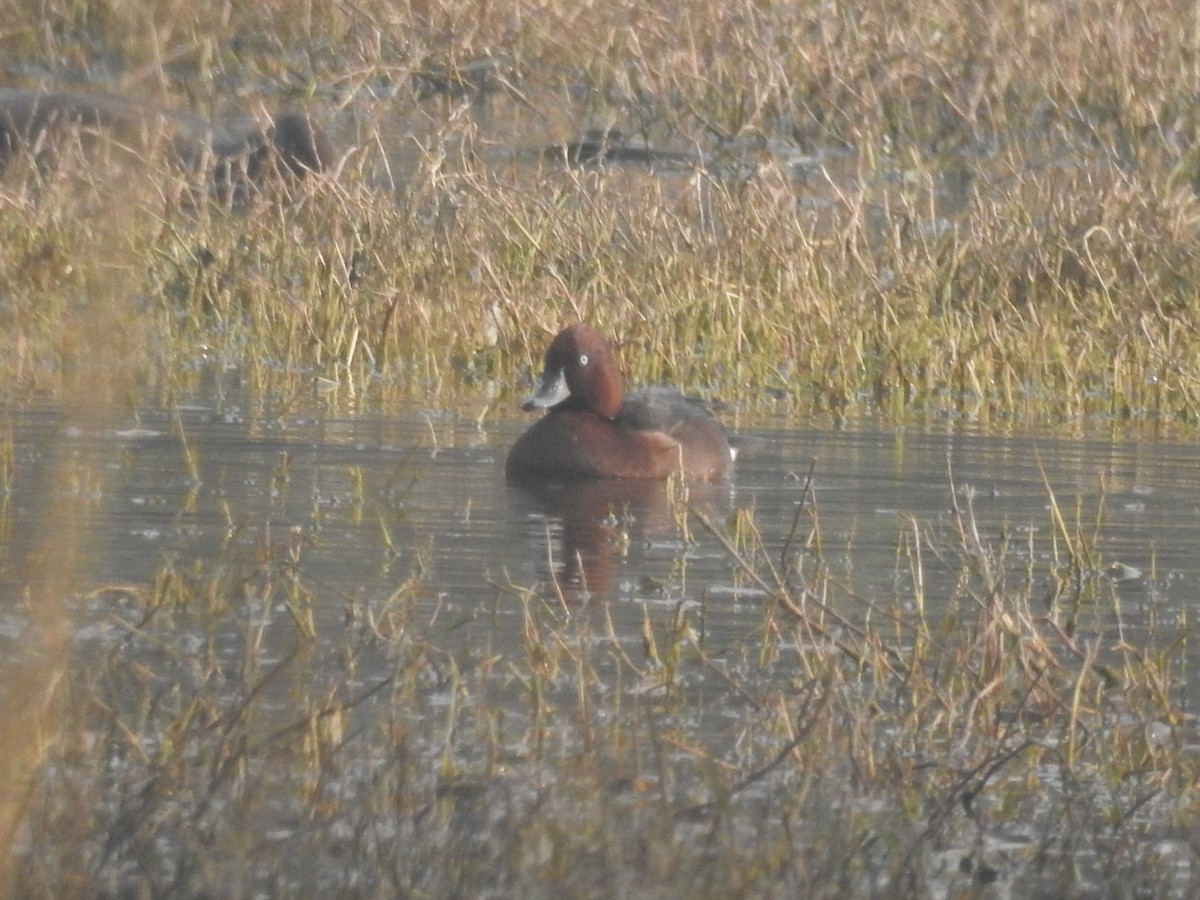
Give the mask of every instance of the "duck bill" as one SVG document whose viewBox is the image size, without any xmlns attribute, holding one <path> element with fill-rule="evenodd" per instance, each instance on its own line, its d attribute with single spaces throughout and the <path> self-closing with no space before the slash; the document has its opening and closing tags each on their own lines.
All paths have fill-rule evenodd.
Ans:
<svg viewBox="0 0 1200 900">
<path fill-rule="evenodd" d="M 565 370 L 559 369 L 555 371 L 547 370 L 544 375 L 537 391 L 522 403 L 522 409 L 526 411 L 551 408 L 563 402 L 569 398 L 570 392 L 566 379 Z"/>
</svg>

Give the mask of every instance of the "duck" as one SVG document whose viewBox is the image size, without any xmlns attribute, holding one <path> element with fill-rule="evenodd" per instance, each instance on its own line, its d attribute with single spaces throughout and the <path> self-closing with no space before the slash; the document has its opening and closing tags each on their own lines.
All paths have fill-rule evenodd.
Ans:
<svg viewBox="0 0 1200 900">
<path fill-rule="evenodd" d="M 521 404 L 524 411 L 545 410 L 545 415 L 520 436 L 507 455 L 505 470 L 509 481 L 571 481 L 596 478 L 661 479 L 674 475 L 708 482 L 725 481 L 731 474 L 736 452 L 725 429 L 704 404 L 671 387 L 652 387 L 625 393 L 624 380 L 610 344 L 599 331 L 585 323 L 570 325 L 556 335 L 545 354 L 544 369 L 536 392 Z"/>
<path fill-rule="evenodd" d="M 265 126 L 244 119 L 219 126 L 201 117 L 176 110 L 158 108 L 121 96 L 46 89 L 0 89 L 0 174 L 23 152 L 32 154 L 43 167 L 54 159 L 56 146 L 69 135 L 80 131 L 104 133 L 132 146 L 146 146 L 160 136 L 166 140 L 170 158 L 187 170 L 211 163 L 213 178 L 219 186 L 241 179 L 255 185 L 270 178 L 272 170 L 298 178 L 330 170 L 337 156 L 324 130 L 307 113 L 290 109 L 275 114 Z"/>
</svg>

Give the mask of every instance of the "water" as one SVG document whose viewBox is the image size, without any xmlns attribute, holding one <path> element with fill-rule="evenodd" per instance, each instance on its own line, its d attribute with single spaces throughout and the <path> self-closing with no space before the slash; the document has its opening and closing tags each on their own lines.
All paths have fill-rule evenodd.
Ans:
<svg viewBox="0 0 1200 900">
<path fill-rule="evenodd" d="M 9 412 L 12 455 L 1 542 L 0 669 L 16 670 L 38 644 L 26 573 L 63 562 L 74 515 L 84 552 L 71 578 L 69 683 L 83 715 L 62 724 L 63 754 L 44 772 L 44 819 L 33 815 L 16 851 L 32 860 L 48 845 L 61 868 L 94 845 L 55 837 L 86 807 L 101 843 L 118 835 L 96 878 L 118 889 L 143 879 L 182 884 L 194 858 L 216 859 L 207 835 L 256 850 L 219 871 L 265 893 L 311 894 L 310 887 L 380 880 L 380 863 L 357 839 L 370 833 L 388 865 L 405 872 L 415 846 L 437 873 L 450 861 L 489 878 L 497 849 L 558 801 L 568 823 L 610 821 L 580 813 L 572 779 L 604 785 L 604 805 L 636 802 L 660 765 L 670 770 L 652 796 L 678 813 L 714 795 L 711 766 L 747 773 L 729 810 L 743 824 L 733 840 L 755 848 L 774 810 L 830 759 L 778 764 L 790 750 L 775 709 L 809 711 L 823 681 L 812 667 L 837 650 L 777 613 L 772 568 L 801 596 L 801 585 L 825 584 L 819 598 L 852 623 L 871 617 L 883 638 L 902 646 L 914 630 L 888 628 L 889 614 L 918 611 L 916 561 L 920 559 L 923 608 L 937 636 L 942 611 L 973 608 L 960 583 L 959 522 L 971 521 L 994 558 L 1007 538 L 1005 603 L 1034 581 L 1030 606 L 1071 627 L 1074 640 L 1165 647 L 1186 674 L 1187 643 L 1166 646 L 1191 617 L 1199 571 L 1192 532 L 1200 495 L 1190 446 L 1129 440 L 884 430 L 751 429 L 731 484 L 690 488 L 604 482 L 536 493 L 505 484 L 502 460 L 527 417 L 477 423 L 469 416 L 419 411 L 298 416 L 267 425 L 198 403 L 175 413 L 147 411 L 119 430 L 69 426 L 53 411 Z M 887 817 L 890 776 L 880 773 L 868 790 L 826 783 L 816 804 L 840 827 L 862 812 Z M 1054 814 L 1060 775 L 1055 765 L 1015 771 L 1011 794 L 1034 804 L 1031 822 Z M 764 548 L 736 543 L 763 579 L 749 576 L 700 517 L 722 532 L 731 521 L 757 530 Z M 1085 610 L 1069 609 L 1054 585 L 1071 577 L 1071 541 L 1087 562 L 1075 576 L 1092 585 Z M 940 856 L 920 848 L 946 882 L 977 849 L 966 836 Z M 1031 827 L 986 832 L 1031 853 L 1040 832 Z M 880 746 L 902 760 L 910 741 L 881 727 Z M 958 759 L 954 747 L 920 745 L 917 762 Z M 157 868 L 150 875 L 124 867 L 152 844 Z M 884 821 L 910 843 L 908 811 Z M 853 704 L 853 678 L 839 683 L 837 704 Z M 677 839 L 693 825 L 686 816 L 670 818 Z M 1170 683 L 1187 709 L 1195 688 Z"/>
<path fill-rule="evenodd" d="M 643 617 L 684 609 L 701 618 L 710 647 L 735 646 L 762 622 L 764 595 L 687 505 L 723 529 L 736 511 L 751 511 L 769 561 L 782 571 L 798 564 L 811 574 L 816 557 L 858 597 L 884 604 L 913 600 L 910 548 L 916 532 L 953 544 L 954 508 L 973 511 L 982 540 L 997 547 L 1008 536 L 1014 561 L 1052 568 L 1071 540 L 1096 547 L 1090 577 L 1106 578 L 1121 603 L 1122 625 L 1135 635 L 1150 622 L 1184 620 L 1195 600 L 1199 572 L 1192 531 L 1200 500 L 1192 446 L 1131 440 L 884 430 L 866 426 L 837 431 L 754 428 L 730 485 L 694 486 L 685 498 L 663 484 L 603 482 L 538 492 L 507 485 L 502 474 L 505 450 L 530 420 L 516 417 L 479 426 L 472 418 L 432 412 L 370 413 L 343 420 L 312 415 L 265 426 L 197 405 L 174 413 L 144 412 L 135 427 L 94 432 L 67 427 L 53 411 L 10 413 L 15 459 L 1 551 L 9 600 L 0 612 L 0 640 L 21 642 L 28 614 L 19 597 L 27 559 L 45 539 L 47 510 L 54 496 L 74 497 L 85 511 L 85 555 L 71 606 L 82 645 L 103 649 L 115 597 L 147 596 L 157 574 L 165 570 L 210 575 L 221 565 L 237 571 L 229 590 L 249 597 L 286 571 L 311 609 L 317 635 L 339 633 L 348 618 L 380 606 L 411 578 L 420 582 L 418 605 L 427 615 L 458 623 L 456 641 L 509 654 L 520 651 L 520 592 L 577 610 L 604 607 L 624 639 L 639 642 Z M 925 601 L 936 613 L 953 589 L 952 572 L 925 552 Z M 1057 534 L 1050 499 L 1061 511 L 1069 537 Z M 846 597 L 844 613 L 857 615 L 856 601 Z"/>
</svg>

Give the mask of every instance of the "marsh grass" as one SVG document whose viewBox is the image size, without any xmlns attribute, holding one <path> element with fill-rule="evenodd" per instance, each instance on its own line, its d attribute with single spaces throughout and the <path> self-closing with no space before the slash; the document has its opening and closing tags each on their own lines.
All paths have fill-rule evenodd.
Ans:
<svg viewBox="0 0 1200 900">
<path fill-rule="evenodd" d="M 311 604 L 331 594 L 309 574 L 303 534 L 238 529 L 217 555 L 165 565 L 151 586 L 109 592 L 109 650 L 60 674 L 53 691 L 55 721 L 72 723 L 48 735 L 15 841 L 15 894 L 35 897 L 127 892 L 293 894 L 351 888 L 356 896 L 570 893 L 649 896 L 925 895 L 931 890 L 979 891 L 996 881 L 1015 892 L 1089 894 L 1108 886 L 1178 892 L 1188 881 L 1187 825 L 1195 815 L 1194 721 L 1181 704 L 1187 624 L 1148 624 L 1134 636 L 1122 627 L 1120 600 L 1094 546 L 1103 505 L 1063 509 L 1049 489 L 1046 528 L 984 534 L 967 492 L 951 485 L 952 515 L 940 524 L 900 521 L 892 593 L 863 595 L 850 573 L 838 573 L 838 541 L 819 532 L 819 509 L 807 501 L 788 535 L 763 534 L 751 509 L 725 524 L 683 504 L 696 541 L 722 548 L 756 590 L 757 622 L 716 651 L 704 631 L 706 599 L 688 599 L 685 546 L 680 549 L 680 602 L 645 601 L 639 628 L 610 603 L 588 607 L 512 583 L 497 583 L 496 606 L 519 610 L 518 642 L 465 637 L 418 552 L 391 594 L 347 600 L 345 618 L 312 617 Z"/>
<path fill-rule="evenodd" d="M 238 3 L 211 17 L 202 4 L 67 1 L 2 4 L 0 51 L 9 73 L 47 73 L 218 115 L 232 105 L 313 105 L 348 149 L 336 175 L 229 201 L 128 147 L 68 146 L 49 168 L 18 159 L 0 181 L 0 380 L 7 403 L 51 402 L 97 425 L 186 397 L 215 372 L 237 372 L 269 419 L 299 405 L 380 403 L 494 410 L 520 393 L 561 322 L 584 317 L 615 337 L 631 381 L 671 381 L 731 403 L 730 423 L 940 419 L 1192 433 L 1199 415 L 1196 10 L 1163 0 L 1070 3 L 675 4 Z M 498 588 L 499 601 L 523 604 L 524 658 L 465 653 L 437 615 L 438 586 L 419 565 L 393 596 L 352 611 L 345 633 L 321 634 L 312 617 L 301 542 L 249 546 L 232 539 L 218 557 L 164 570 L 113 616 L 119 650 L 72 666 L 63 635 L 87 513 L 64 500 L 46 512 L 38 558 L 56 561 L 5 587 L 38 617 L 44 652 L 9 678 L 4 695 L 3 882 L 22 896 L 281 894 L 344 889 L 363 895 L 836 896 L 982 891 L 1003 872 L 1014 894 L 1181 893 L 1194 865 L 1194 724 L 1180 703 L 1188 625 L 1157 625 L 1126 643 L 1117 593 L 1096 571 L 1099 514 L 1059 508 L 1050 485 L 1050 537 L 981 534 L 962 496 L 950 528 L 909 521 L 896 539 L 897 595 L 861 596 L 811 504 L 787 537 L 760 534 L 751 510 L 726 523 L 691 520 L 698 539 L 719 542 L 763 601 L 761 625 L 732 663 L 708 656 L 694 611 L 646 607 L 639 652 L 608 623 L 514 585 Z M 539 159 L 542 147 L 609 124 L 706 157 L 687 172 L 565 167 Z M 81 504 L 104 479 L 100 462 L 72 459 L 55 478 L 75 478 Z M 684 675 L 718 677 L 728 698 L 709 709 Z M 266 659 L 263 629 L 277 629 L 294 650 Z M 388 675 L 363 683 L 369 656 L 386 659 Z M 235 661 L 217 658 L 217 635 L 240 649 Z M 322 653 L 340 660 L 330 669 L 303 665 Z"/>
<path fill-rule="evenodd" d="M 1195 421 L 1196 206 L 1185 165 L 1196 128 L 1194 75 L 1187 71 L 1191 12 L 1162 2 L 1142 2 L 1115 24 L 1090 20 L 1078 9 L 943 3 L 903 13 L 893 5 L 764 9 L 748 4 L 688 3 L 677 16 L 618 3 L 583 9 L 438 3 L 409 8 L 357 4 L 352 13 L 269 4 L 206 22 L 175 4 L 59 4 L 48 19 L 17 8 L 3 43 L 11 57 L 69 69 L 82 51 L 141 80 L 113 88 L 201 95 L 189 105 L 219 114 L 221 84 L 263 78 L 280 86 L 248 104 L 280 107 L 296 99 L 343 110 L 341 174 L 281 204 L 276 193 L 231 211 L 192 191 L 188 203 L 155 159 L 112 181 L 103 211 L 78 209 L 90 167 L 74 166 L 75 184 L 29 191 L 20 171 L 5 177 L 3 279 L 20 321 L 17 373 L 48 387 L 73 320 L 62 305 L 72 280 L 116 238 L 138 250 L 126 291 L 157 310 L 145 365 L 180 376 L 203 346 L 274 392 L 284 377 L 323 376 L 359 395 L 369 383 L 401 384 L 408 395 L 459 398 L 521 390 L 513 374 L 533 369 L 549 335 L 567 318 L 585 317 L 620 339 L 628 374 L 640 380 L 673 380 L 737 404 L 747 417 L 935 416 L 1078 423 L 1093 420 L 1189 428 Z M 655 176 L 629 167 L 566 169 L 520 155 L 591 121 L 702 151 L 711 162 L 695 171 Z"/>
</svg>

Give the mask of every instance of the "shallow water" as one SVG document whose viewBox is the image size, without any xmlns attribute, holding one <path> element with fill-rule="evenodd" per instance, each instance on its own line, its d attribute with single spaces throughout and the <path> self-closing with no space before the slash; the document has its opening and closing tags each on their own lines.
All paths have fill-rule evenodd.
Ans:
<svg viewBox="0 0 1200 900">
<path fill-rule="evenodd" d="M 70 514 L 82 527 L 82 555 L 71 579 L 72 658 L 65 680 L 80 707 L 103 712 L 61 737 L 69 752 L 45 772 L 47 821 L 34 816 L 16 851 L 30 860 L 43 858 L 38 828 L 52 836 L 86 794 L 99 843 L 118 833 L 117 849 L 94 877 L 115 895 L 143 882 L 183 884 L 192 855 L 220 859 L 200 835 L 223 834 L 231 846 L 255 845 L 253 862 L 232 861 L 219 871 L 264 894 L 330 893 L 351 878 L 373 885 L 381 878 L 375 855 L 348 848 L 365 828 L 391 853 L 430 852 L 432 869 L 495 865 L 469 848 L 504 846 L 509 824 L 538 806 L 568 760 L 583 758 L 617 797 L 636 794 L 646 731 L 669 758 L 662 798 L 683 810 L 714 794 L 705 768 L 713 761 L 738 771 L 771 770 L 783 739 L 769 723 L 774 703 L 790 709 L 815 695 L 811 666 L 834 645 L 784 621 L 769 593 L 739 569 L 726 547 L 700 523 L 752 522 L 794 595 L 829 572 L 821 597 L 853 623 L 918 610 L 913 532 L 921 532 L 922 608 L 937 635 L 942 610 L 972 611 L 957 582 L 955 507 L 993 551 L 1009 534 L 1004 603 L 1032 587 L 1032 607 L 1071 567 L 1048 508 L 1052 491 L 1072 540 L 1077 526 L 1096 551 L 1084 572 L 1088 609 L 1054 611 L 1078 639 L 1152 647 L 1190 672 L 1186 635 L 1200 571 L 1191 532 L 1200 498 L 1191 446 L 1170 443 L 882 430 L 868 425 L 839 431 L 751 428 L 731 483 L 691 488 L 684 504 L 673 486 L 601 483 L 533 493 L 504 484 L 503 455 L 529 417 L 477 423 L 473 416 L 423 411 L 297 416 L 266 424 L 199 402 L 173 413 L 147 411 L 120 429 L 88 430 L 52 412 L 11 411 L 0 432 L 11 436 L 10 487 L 0 514 L 0 678 L 33 657 L 39 636 L 24 585 L 39 565 L 70 565 Z M 755 847 L 777 792 L 796 789 L 786 767 L 738 793 L 739 840 Z M 954 845 L 931 878 L 951 881 L 975 848 Z M 165 762 L 179 766 L 168 791 L 148 802 L 145 788 Z M 128 867 L 144 840 L 153 840 L 154 871 Z M 70 867 L 75 845 L 50 837 L 57 866 Z M 878 801 L 832 791 L 833 805 Z M 902 644 L 914 628 L 879 631 Z M 435 797 L 450 799 L 427 817 Z"/>
<path fill-rule="evenodd" d="M 171 414 L 149 411 L 128 428 L 94 433 L 68 426 L 48 410 L 9 413 L 14 461 L 0 552 L 9 599 L 0 611 L 0 641 L 17 648 L 29 626 L 20 586 L 30 553 L 45 553 L 46 507 L 55 496 L 74 496 L 86 514 L 86 550 L 71 603 L 81 654 L 101 653 L 117 639 L 129 610 L 164 569 L 201 576 L 228 567 L 234 601 L 251 603 L 284 573 L 295 582 L 320 636 L 340 633 L 355 616 L 379 607 L 416 573 L 418 609 L 445 627 L 450 643 L 502 654 L 521 653 L 521 592 L 575 609 L 599 609 L 614 621 L 619 640 L 639 643 L 643 617 L 668 618 L 680 609 L 700 623 L 709 651 L 740 646 L 763 620 L 763 595 L 686 504 L 722 528 L 736 510 L 750 511 L 774 564 L 811 573 L 818 559 L 860 599 L 903 607 L 913 605 L 912 536 L 917 529 L 952 547 L 955 508 L 972 511 L 985 544 L 1011 537 L 1010 565 L 1053 569 L 1066 544 L 1054 542 L 1051 495 L 1072 532 L 1097 535 L 1094 567 L 1083 574 L 1102 584 L 1094 629 L 1112 621 L 1116 607 L 1127 639 L 1150 625 L 1182 621 L 1195 601 L 1199 572 L 1193 530 L 1200 499 L 1191 445 L 1124 440 L 879 430 L 868 425 L 839 431 L 754 429 L 729 485 L 694 487 L 683 501 L 674 487 L 606 482 L 534 492 L 504 483 L 504 451 L 529 419 L 485 422 L 445 413 L 364 414 L 353 418 L 295 417 L 268 427 L 199 405 Z M 952 572 L 924 552 L 924 603 L 935 615 L 953 591 Z M 283 642 L 273 653 L 282 655 L 293 631 L 282 625 L 267 631 Z M 842 599 L 848 616 L 862 614 L 856 600 Z M 267 607 L 262 614 L 273 622 L 288 617 Z"/>
</svg>

